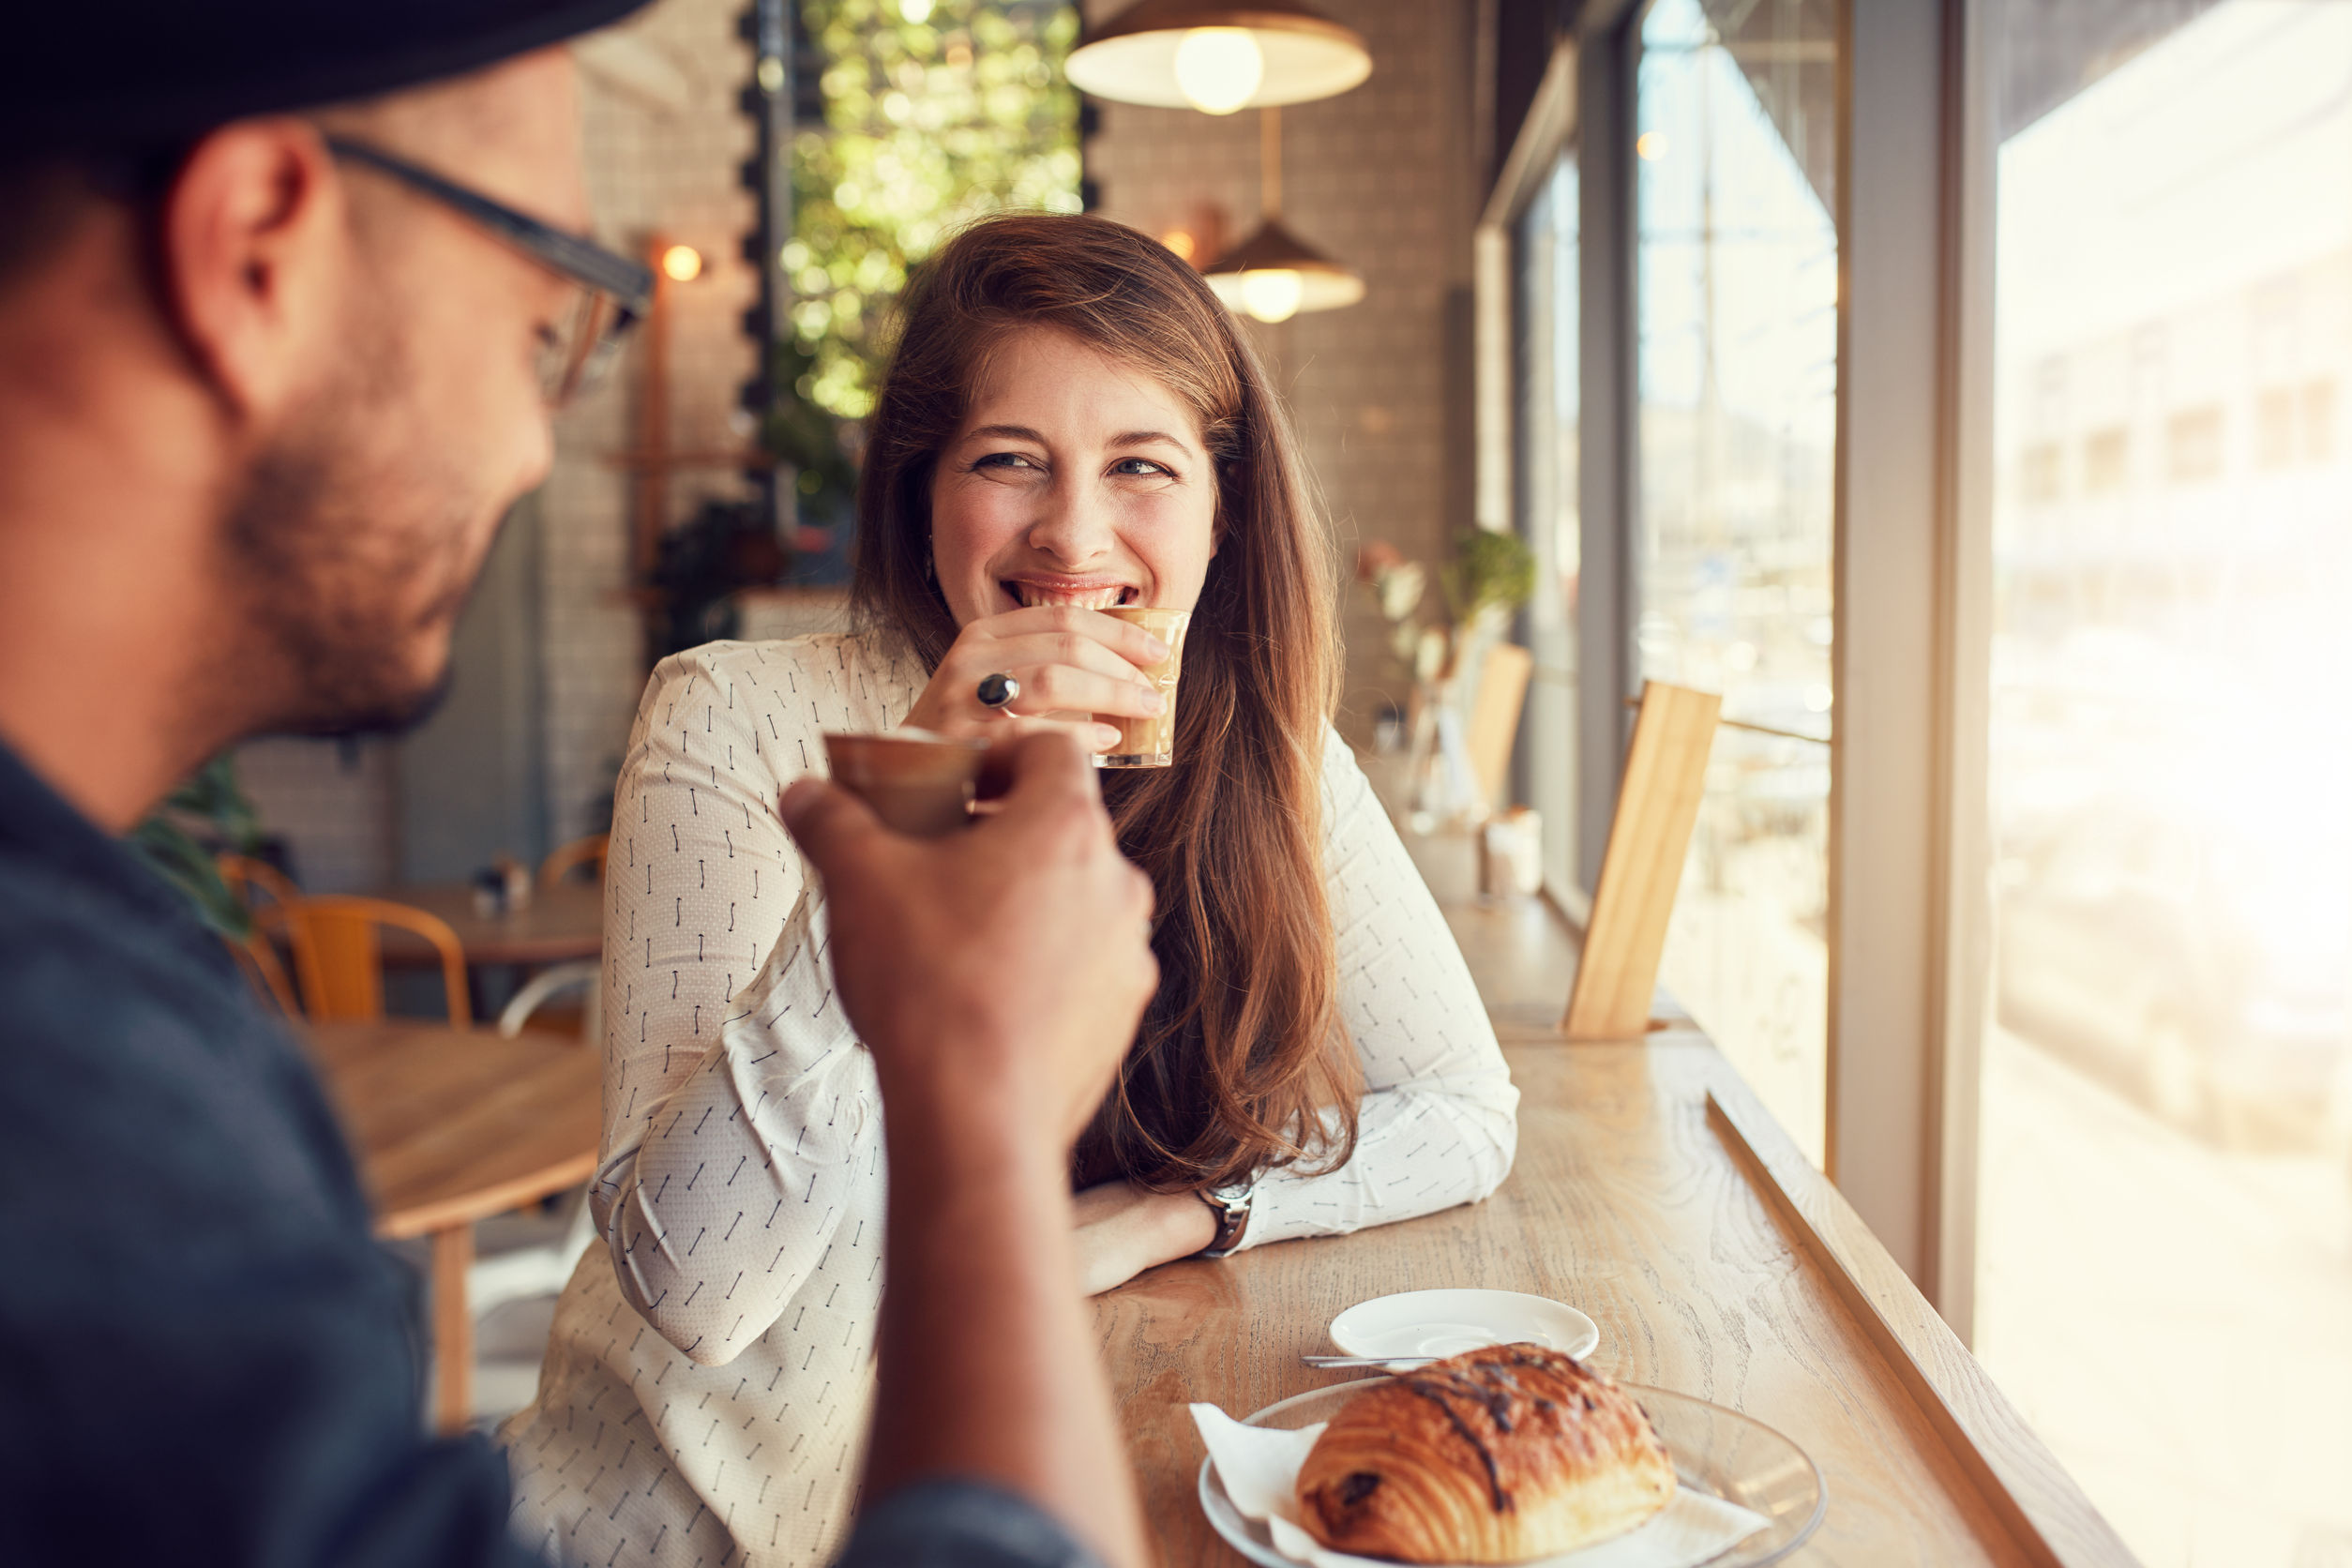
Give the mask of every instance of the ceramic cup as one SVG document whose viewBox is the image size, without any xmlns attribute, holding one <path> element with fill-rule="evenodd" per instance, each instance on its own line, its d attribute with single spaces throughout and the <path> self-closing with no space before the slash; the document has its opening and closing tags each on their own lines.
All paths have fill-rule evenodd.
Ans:
<svg viewBox="0 0 2352 1568">
<path fill-rule="evenodd" d="M 983 742 L 951 740 L 919 729 L 906 728 L 885 733 L 824 732 L 832 780 L 862 798 L 891 829 L 913 837 L 936 837 L 967 825 L 987 746 Z"/>
</svg>

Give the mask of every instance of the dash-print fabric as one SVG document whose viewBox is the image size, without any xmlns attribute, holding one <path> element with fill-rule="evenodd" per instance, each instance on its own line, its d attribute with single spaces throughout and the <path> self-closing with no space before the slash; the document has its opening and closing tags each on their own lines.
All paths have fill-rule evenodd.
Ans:
<svg viewBox="0 0 2352 1568">
<path fill-rule="evenodd" d="M 763 643 L 716 643 L 663 661 L 648 687 L 619 782 L 607 876 L 605 1133 L 592 1200 L 606 1244 L 586 1254 L 559 1303 L 536 1402 L 506 1425 L 520 1533 L 562 1564 L 823 1564 L 850 1525 L 870 1410 L 885 1191 L 882 1112 L 873 1069 L 831 989 L 823 903 L 774 809 L 784 786 L 823 767 L 822 731 L 893 728 L 923 686 L 921 668 L 859 637 L 829 636 Z M 1390 1223 L 1486 1196 L 1507 1173 L 1515 1145 L 1515 1093 L 1458 948 L 1344 743 L 1325 737 L 1326 869 L 1338 941 L 1342 1019 L 1363 1060 L 1366 1086 L 1355 1158 L 1326 1176 L 1273 1172 L 1259 1184 L 1246 1245 Z"/>
</svg>

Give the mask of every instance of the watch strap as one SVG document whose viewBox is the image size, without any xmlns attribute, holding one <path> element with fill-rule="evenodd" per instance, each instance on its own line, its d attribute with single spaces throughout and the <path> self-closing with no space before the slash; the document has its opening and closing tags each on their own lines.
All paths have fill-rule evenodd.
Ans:
<svg viewBox="0 0 2352 1568">
<path fill-rule="evenodd" d="M 1197 1194 L 1216 1218 L 1217 1229 L 1214 1238 L 1198 1256 L 1214 1259 L 1226 1258 L 1238 1250 L 1245 1233 L 1250 1214 L 1253 1190 L 1252 1184 L 1244 1184 L 1227 1187 L 1197 1190 Z"/>
</svg>

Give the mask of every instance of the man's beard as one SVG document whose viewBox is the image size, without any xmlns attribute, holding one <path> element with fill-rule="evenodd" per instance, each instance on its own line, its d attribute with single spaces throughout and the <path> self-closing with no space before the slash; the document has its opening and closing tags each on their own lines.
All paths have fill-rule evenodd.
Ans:
<svg viewBox="0 0 2352 1568">
<path fill-rule="evenodd" d="M 241 586 L 255 637 L 253 675 L 281 695 L 256 717 L 256 731 L 322 736 L 397 735 L 417 727 L 438 708 L 451 685 L 445 652 L 438 668 L 420 672 L 415 645 L 426 639 L 447 639 L 471 588 L 479 557 L 465 547 L 477 530 L 460 487 L 436 466 L 428 443 L 398 440 L 398 412 L 384 373 L 391 355 L 354 354 L 353 370 L 317 400 L 301 426 L 257 458 L 225 531 L 230 566 Z M 419 605 L 420 579 L 434 584 Z"/>
</svg>

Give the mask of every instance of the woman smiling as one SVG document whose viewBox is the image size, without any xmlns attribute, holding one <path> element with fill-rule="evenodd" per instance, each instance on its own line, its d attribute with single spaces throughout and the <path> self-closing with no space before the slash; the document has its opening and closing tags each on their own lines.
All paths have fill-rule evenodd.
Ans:
<svg viewBox="0 0 2352 1568">
<path fill-rule="evenodd" d="M 1102 775 L 1123 849 L 1154 882 L 1161 987 L 1072 1170 L 1086 1289 L 1104 1290 L 1162 1261 L 1399 1220 L 1485 1196 L 1510 1168 L 1516 1097 L 1457 948 L 1330 719 L 1338 670 L 1331 542 L 1262 367 L 1200 278 L 1149 237 L 1095 218 L 1021 215 L 983 221 L 951 241 L 915 280 L 865 459 L 852 635 L 710 646 L 665 662 L 648 688 L 618 789 L 608 885 L 606 1135 L 594 1199 L 607 1244 L 586 1256 L 561 1302 L 537 1402 L 508 1427 L 522 1513 L 562 1560 L 823 1562 L 846 1528 L 871 1393 L 883 1196 L 875 1073 L 830 994 L 822 900 L 773 812 L 780 788 L 821 763 L 820 731 L 913 726 L 970 737 L 1065 724 L 1098 752 L 1119 744 L 1105 716 L 1151 717 L 1162 700 L 1143 672 L 1165 653 L 1141 628 L 1098 611 L 1124 604 L 1190 610 L 1172 766 Z"/>
</svg>

